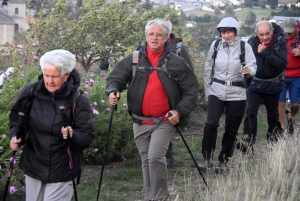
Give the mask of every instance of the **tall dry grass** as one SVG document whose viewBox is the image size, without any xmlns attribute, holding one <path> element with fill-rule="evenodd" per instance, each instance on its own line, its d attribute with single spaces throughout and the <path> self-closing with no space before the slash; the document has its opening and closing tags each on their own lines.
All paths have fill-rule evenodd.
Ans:
<svg viewBox="0 0 300 201">
<path fill-rule="evenodd" d="M 205 174 L 205 178 L 208 183 L 208 189 L 204 185 L 201 177 L 195 172 L 183 179 L 184 188 L 178 188 L 172 192 L 168 200 L 185 201 L 220 201 L 218 200 L 227 201 L 300 201 L 300 139 L 298 135 L 293 137 L 286 137 L 278 142 L 279 143 L 269 146 L 265 140 L 255 146 L 254 153 L 250 153 L 245 155 L 236 151 L 234 158 L 230 165 L 231 165 L 230 171 L 228 173 L 221 175 L 217 175 L 213 172 L 209 172 Z M 193 182 L 196 176 L 198 177 L 197 182 Z"/>
</svg>

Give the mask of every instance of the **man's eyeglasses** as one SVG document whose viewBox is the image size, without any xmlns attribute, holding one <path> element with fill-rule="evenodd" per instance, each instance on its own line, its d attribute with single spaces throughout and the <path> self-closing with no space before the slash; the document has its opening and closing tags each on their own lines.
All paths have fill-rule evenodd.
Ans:
<svg viewBox="0 0 300 201">
<path fill-rule="evenodd" d="M 147 33 L 148 36 L 152 38 L 155 37 L 159 39 L 161 39 L 165 36 L 163 34 L 157 33 L 156 34 L 152 32 L 151 33 Z"/>
</svg>

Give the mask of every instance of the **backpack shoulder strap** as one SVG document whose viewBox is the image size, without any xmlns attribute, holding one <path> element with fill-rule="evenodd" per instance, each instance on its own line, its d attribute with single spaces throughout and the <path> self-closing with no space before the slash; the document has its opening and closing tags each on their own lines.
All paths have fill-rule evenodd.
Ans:
<svg viewBox="0 0 300 201">
<path fill-rule="evenodd" d="M 165 57 L 165 61 L 161 67 L 158 67 L 158 70 L 163 70 L 167 75 L 168 73 L 167 64 L 170 56 L 172 52 L 168 53 Z"/>
<path fill-rule="evenodd" d="M 27 99 L 25 104 L 23 108 L 24 111 L 26 111 L 30 112 L 31 107 L 35 96 L 36 95 L 36 91 L 38 84 L 38 82 L 36 82 L 30 90 L 29 94 L 26 99 Z"/>
<path fill-rule="evenodd" d="M 72 114 L 72 118 L 74 118 L 75 111 L 77 99 L 79 96 L 83 94 L 83 91 L 79 90 L 78 89 L 75 93 L 74 100 L 73 101 Z"/>
<path fill-rule="evenodd" d="M 280 42 L 281 38 L 283 38 L 281 35 L 278 35 L 277 39 L 277 43 L 275 44 L 274 49 L 276 52 L 278 54 L 280 46 Z M 285 39 L 286 38 L 284 38 L 284 39 Z"/>
<path fill-rule="evenodd" d="M 139 58 L 139 51 L 135 51 L 133 52 L 132 67 L 132 78 L 134 78 L 136 74 L 138 64 Z"/>
<path fill-rule="evenodd" d="M 180 41 L 176 43 L 176 53 L 179 57 L 181 54 L 181 48 L 183 44 L 183 43 L 184 42 Z"/>
<path fill-rule="evenodd" d="M 241 40 L 240 39 L 239 48 L 239 54 L 240 60 L 242 65 L 245 64 L 245 41 Z"/>
<path fill-rule="evenodd" d="M 252 48 L 252 50 L 254 46 L 254 42 L 256 35 L 254 35 L 250 37 L 247 42 Z"/>
<path fill-rule="evenodd" d="M 216 40 L 216 41 L 214 45 L 214 53 L 212 55 L 213 60 L 212 71 L 212 79 L 214 76 L 214 71 L 215 61 L 217 54 L 217 53 L 219 49 L 221 44 L 220 43 L 221 39 L 220 39 Z"/>
</svg>

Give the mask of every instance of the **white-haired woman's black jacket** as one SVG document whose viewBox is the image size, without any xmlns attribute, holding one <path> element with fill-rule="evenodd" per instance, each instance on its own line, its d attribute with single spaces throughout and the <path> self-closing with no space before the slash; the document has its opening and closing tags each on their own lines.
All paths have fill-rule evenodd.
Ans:
<svg viewBox="0 0 300 201">
<path fill-rule="evenodd" d="M 69 168 L 69 157 L 67 152 L 68 142 L 62 137 L 61 129 L 64 125 L 62 112 L 58 107 L 65 106 L 65 110 L 67 117 L 68 125 L 72 126 L 73 130 L 73 137 L 70 141 L 70 149 L 72 153 L 73 163 L 75 176 L 78 175 L 81 165 L 81 154 L 82 150 L 88 147 L 92 143 L 95 133 L 95 128 L 93 118 L 93 113 L 88 99 L 83 95 L 78 95 L 77 91 L 80 84 L 80 78 L 77 71 L 73 70 L 67 81 L 57 93 L 53 94 L 49 93 L 45 87 L 43 79 L 41 75 L 37 83 L 32 83 L 24 87 L 21 91 L 16 103 L 13 107 L 10 114 L 10 122 L 11 138 L 18 134 L 22 138 L 22 142 L 25 143 L 23 151 L 20 160 L 20 167 L 26 175 L 47 183 L 58 182 L 65 182 L 72 179 L 72 174 Z M 29 115 L 28 122 L 28 132 L 25 131 L 25 126 L 19 127 L 18 112 L 23 111 Z M 24 103 L 28 103 L 27 98 L 29 97 L 30 91 L 35 88 L 34 95 L 30 112 L 25 111 L 28 106 L 24 107 Z M 74 118 L 72 110 L 74 100 L 76 100 L 76 107 L 74 111 Z M 22 121 L 26 121 L 27 117 L 26 118 Z M 25 134 L 28 133 L 27 138 Z"/>
</svg>

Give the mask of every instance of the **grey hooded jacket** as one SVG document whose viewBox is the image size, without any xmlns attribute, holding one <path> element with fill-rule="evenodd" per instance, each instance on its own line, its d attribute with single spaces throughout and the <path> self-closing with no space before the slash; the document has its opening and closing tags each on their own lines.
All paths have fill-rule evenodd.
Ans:
<svg viewBox="0 0 300 201">
<path fill-rule="evenodd" d="M 235 82 L 243 82 L 244 78 L 241 72 L 241 62 L 239 57 L 240 51 L 240 47 L 239 30 L 237 22 L 234 18 L 230 17 L 225 18 L 219 23 L 218 28 L 225 27 L 232 27 L 236 29 L 236 36 L 234 40 L 229 43 L 222 39 L 219 44 L 218 51 L 215 61 L 214 74 L 214 78 L 224 81 Z M 204 75 L 205 94 L 206 100 L 209 95 L 213 95 L 217 97 L 223 101 L 231 101 L 246 100 L 246 92 L 245 88 L 240 87 L 236 86 L 230 86 L 221 84 L 216 82 L 212 82 L 212 70 L 213 60 L 212 56 L 214 52 L 214 46 L 216 41 L 213 41 L 208 52 L 207 57 L 205 62 Z M 252 77 L 255 75 L 257 67 L 256 64 L 256 59 L 251 47 L 248 43 L 245 43 L 245 58 L 246 66 L 250 67 L 250 72 L 246 77 Z"/>
</svg>

